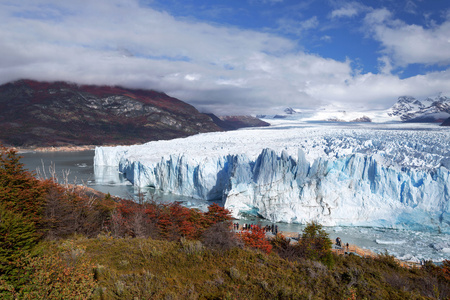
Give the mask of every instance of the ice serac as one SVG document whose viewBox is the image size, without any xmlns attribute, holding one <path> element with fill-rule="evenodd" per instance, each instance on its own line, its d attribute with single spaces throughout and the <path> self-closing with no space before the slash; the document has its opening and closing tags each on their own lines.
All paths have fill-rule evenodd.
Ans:
<svg viewBox="0 0 450 300">
<path fill-rule="evenodd" d="M 138 146 L 120 147 L 98 147 L 95 154 L 94 165 L 115 166 L 134 185 L 143 187 L 150 186 L 162 192 L 209 200 L 221 199 L 236 218 L 244 214 L 257 215 L 276 222 L 304 223 L 314 220 L 326 225 L 387 227 L 437 231 L 450 233 L 450 151 L 450 132 L 437 126 L 432 130 L 368 130 L 359 128 L 321 129 L 314 128 L 262 129 L 198 135 L 184 139 L 154 142 Z"/>
<path fill-rule="evenodd" d="M 421 230 L 435 230 L 450 233 L 449 196 L 450 183 L 449 172 L 444 166 L 432 171 L 387 166 L 378 162 L 376 158 L 358 154 L 349 155 L 333 160 L 319 158 L 310 163 L 305 158 L 303 153 L 299 153 L 297 161 L 285 153 L 278 155 L 274 150 L 265 149 L 255 162 L 252 168 L 237 165 L 231 173 L 230 183 L 227 190 L 225 206 L 235 212 L 243 212 L 256 213 L 265 218 L 277 222 L 290 222 L 303 223 L 315 220 L 325 225 L 343 225 L 376 226 L 394 228 L 405 228 Z"/>
<path fill-rule="evenodd" d="M 195 160 L 183 155 L 170 155 L 161 157 L 159 161 L 147 162 L 142 162 L 132 157 L 127 157 L 127 147 L 97 147 L 95 151 L 95 165 L 102 166 L 114 165 L 118 166 L 118 171 L 122 172 L 125 177 L 136 186 L 145 187 L 153 187 L 162 192 L 202 199 L 211 200 L 222 199 L 224 188 L 228 182 L 229 178 L 229 166 L 233 164 L 234 157 L 228 155 L 212 158 L 207 157 L 201 160 Z"/>
</svg>

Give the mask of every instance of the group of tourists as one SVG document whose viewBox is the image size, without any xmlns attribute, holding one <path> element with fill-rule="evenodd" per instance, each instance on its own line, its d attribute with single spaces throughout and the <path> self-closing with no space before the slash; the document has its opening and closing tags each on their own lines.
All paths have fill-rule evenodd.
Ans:
<svg viewBox="0 0 450 300">
<path fill-rule="evenodd" d="M 339 236 L 338 238 L 337 236 L 335 244 L 337 248 L 338 247 L 340 248 L 345 247 L 348 251 L 349 247 L 349 243 L 347 243 L 344 245 L 343 245 L 341 240 Z"/>
<path fill-rule="evenodd" d="M 247 230 L 251 231 L 252 230 L 257 226 L 263 229 L 266 233 L 269 232 L 270 232 L 275 235 L 278 233 L 278 226 L 274 224 L 270 225 L 267 225 L 263 227 L 259 226 L 261 225 L 253 224 L 248 224 L 244 223 L 242 226 L 237 222 L 235 223 L 233 223 L 233 229 L 237 231 L 242 230 Z"/>
</svg>

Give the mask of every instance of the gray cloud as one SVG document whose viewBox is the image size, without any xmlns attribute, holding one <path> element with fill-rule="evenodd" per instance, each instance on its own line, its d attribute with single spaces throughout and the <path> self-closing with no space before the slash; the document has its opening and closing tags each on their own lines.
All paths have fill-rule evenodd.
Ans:
<svg viewBox="0 0 450 300">
<path fill-rule="evenodd" d="M 450 79 L 445 73 L 434 73 L 402 80 L 389 74 L 361 74 L 352 69 L 350 60 L 338 61 L 299 51 L 294 41 L 273 34 L 209 24 L 193 20 L 178 19 L 166 13 L 139 5 L 138 1 L 121 0 L 67 1 L 52 0 L 42 1 L 23 0 L 19 2 L 0 3 L 0 83 L 22 78 L 42 80 L 65 80 L 80 83 L 119 85 L 160 90 L 193 104 L 202 111 L 212 111 L 220 114 L 253 113 L 264 113 L 287 106 L 302 108 L 312 107 L 331 102 L 339 102 L 347 105 L 362 104 L 368 106 L 389 106 L 399 95 L 420 93 L 416 96 L 437 91 L 448 92 Z M 383 32 L 390 29 L 392 34 L 404 32 L 405 26 L 387 26 L 379 11 L 377 26 L 382 26 L 378 38 L 388 45 L 390 40 Z M 434 31 L 440 35 L 446 27 L 441 26 Z M 393 52 L 402 53 L 400 48 L 392 45 Z M 318 26 L 312 19 L 310 26 Z M 370 18 L 377 20 L 375 12 Z"/>
</svg>

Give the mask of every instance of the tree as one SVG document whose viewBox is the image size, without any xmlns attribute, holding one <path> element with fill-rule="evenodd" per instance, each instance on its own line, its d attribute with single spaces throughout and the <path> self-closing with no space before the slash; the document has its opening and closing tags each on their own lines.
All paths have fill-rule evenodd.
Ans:
<svg viewBox="0 0 450 300">
<path fill-rule="evenodd" d="M 0 201 L 4 206 L 4 208 L 20 213 L 25 217 L 37 224 L 37 226 L 42 225 L 42 218 L 41 214 L 45 203 L 48 190 L 52 183 L 50 180 L 40 181 L 33 177 L 32 173 L 25 170 L 16 151 L 0 145 Z"/>
<path fill-rule="evenodd" d="M 0 279 L 4 279 L 15 285 L 18 278 L 15 263 L 29 253 L 38 240 L 35 227 L 33 223 L 19 213 L 12 212 L 7 209 L 0 203 Z"/>
<path fill-rule="evenodd" d="M 333 260 L 331 251 L 332 243 L 327 232 L 323 229 L 322 225 L 314 221 L 307 224 L 306 228 L 305 228 L 300 241 L 299 242 L 299 246 L 304 254 L 306 258 L 313 260 L 319 260 L 321 261 L 330 267 L 333 265 Z"/>
<path fill-rule="evenodd" d="M 270 241 L 273 248 L 278 254 L 281 257 L 288 260 L 298 260 L 298 259 L 303 257 L 303 253 L 298 245 L 299 244 L 291 244 L 291 240 L 280 233 L 279 233 Z"/>
<path fill-rule="evenodd" d="M 450 260 L 444 260 L 442 263 L 442 267 L 441 265 L 443 275 L 446 280 L 450 282 Z"/>
<path fill-rule="evenodd" d="M 272 245 L 270 243 L 266 238 L 264 229 L 259 226 L 255 225 L 256 226 L 253 226 L 251 230 L 247 231 L 247 230 L 243 231 L 237 235 L 241 238 L 245 245 L 254 248 L 259 249 L 267 253 L 270 253 L 272 249 Z"/>
<path fill-rule="evenodd" d="M 235 233 L 231 231 L 229 222 L 221 222 L 213 225 L 206 229 L 202 236 L 202 241 L 204 245 L 208 248 L 219 251 L 226 251 L 233 248 L 237 247 L 242 248 L 242 242 Z"/>
<path fill-rule="evenodd" d="M 205 214 L 208 220 L 213 224 L 231 220 L 231 215 L 230 211 L 220 206 L 216 203 L 211 204 L 213 205 L 208 206 L 208 210 Z"/>
</svg>

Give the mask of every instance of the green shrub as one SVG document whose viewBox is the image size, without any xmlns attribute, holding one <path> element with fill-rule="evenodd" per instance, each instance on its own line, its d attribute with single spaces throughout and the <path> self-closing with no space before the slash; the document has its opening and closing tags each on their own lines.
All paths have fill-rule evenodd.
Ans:
<svg viewBox="0 0 450 300">
<path fill-rule="evenodd" d="M 11 284 L 16 285 L 20 284 L 17 272 L 17 268 L 14 263 L 21 260 L 25 256 L 30 253 L 31 249 L 36 245 L 39 237 L 36 233 L 35 227 L 33 222 L 31 222 L 19 213 L 15 213 L 8 210 L 0 203 L 0 278 L 6 280 Z"/>
<path fill-rule="evenodd" d="M 20 213 L 25 217 L 39 226 L 42 225 L 42 218 L 41 214 L 45 203 L 45 198 L 48 188 L 51 183 L 50 181 L 40 181 L 34 178 L 31 173 L 25 170 L 16 151 L 12 149 L 8 149 L 0 145 L 0 203 L 3 204 L 4 208 L 16 212 Z"/>
<path fill-rule="evenodd" d="M 94 264 L 89 260 L 85 254 L 85 247 L 76 244 L 71 240 L 67 240 L 63 244 L 56 248 L 52 246 L 43 254 L 33 257 L 28 256 L 23 262 L 22 269 L 29 275 L 29 281 L 20 288 L 20 299 L 88 299 L 92 294 L 96 286 L 94 278 Z"/>
<path fill-rule="evenodd" d="M 304 252 L 305 258 L 313 260 L 319 260 L 321 261 L 330 268 L 334 265 L 334 260 L 331 251 L 332 243 L 328 236 L 328 233 L 323 229 L 322 225 L 316 222 L 310 222 L 305 228 L 300 241 L 299 242 L 299 246 L 302 252 Z"/>
</svg>

